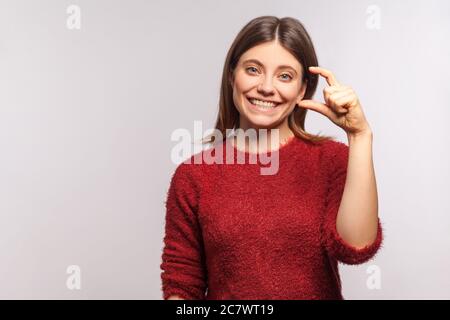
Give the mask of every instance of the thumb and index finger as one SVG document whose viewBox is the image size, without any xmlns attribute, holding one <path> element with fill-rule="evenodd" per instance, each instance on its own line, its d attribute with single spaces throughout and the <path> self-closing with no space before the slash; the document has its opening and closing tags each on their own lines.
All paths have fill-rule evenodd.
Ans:
<svg viewBox="0 0 450 320">
<path fill-rule="evenodd" d="M 330 107 L 323 103 L 314 100 L 306 99 L 297 103 L 299 107 L 304 107 L 302 108 L 310 109 L 323 114 L 328 117 L 333 117 L 333 112 Z M 309 66 L 309 72 L 322 76 L 327 82 L 331 86 L 335 86 L 340 85 L 333 73 L 329 70 L 321 67 L 315 66 Z"/>
</svg>

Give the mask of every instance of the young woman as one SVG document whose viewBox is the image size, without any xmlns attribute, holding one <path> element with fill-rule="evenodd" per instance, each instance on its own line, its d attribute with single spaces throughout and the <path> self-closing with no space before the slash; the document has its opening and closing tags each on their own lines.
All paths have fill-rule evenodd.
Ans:
<svg viewBox="0 0 450 320">
<path fill-rule="evenodd" d="M 375 176 L 372 159 L 372 132 L 355 92 L 349 87 L 341 84 L 330 70 L 319 67 L 312 41 L 302 24 L 294 18 L 263 16 L 252 20 L 239 32 L 228 53 L 223 71 L 219 109 L 216 126 L 225 138 L 214 146 L 215 152 L 231 142 L 234 160 L 239 155 L 246 158 L 266 152 L 278 155 L 279 167 L 275 174 L 260 175 L 260 163 L 229 164 L 225 163 L 180 164 L 173 174 L 166 202 L 166 225 L 161 267 L 163 299 L 342 299 L 338 262 L 349 264 L 361 264 L 374 257 L 382 242 L 382 229 L 378 214 L 378 202 Z M 307 109 L 323 114 L 347 133 L 348 146 L 331 138 L 307 133 L 304 125 Z M 263 144 L 256 148 L 226 134 L 226 129 L 266 129 L 270 132 L 277 132 L 278 148 L 271 148 Z M 325 78 L 329 86 L 324 89 L 324 103 L 311 100 L 316 89 L 319 77 Z"/>
</svg>

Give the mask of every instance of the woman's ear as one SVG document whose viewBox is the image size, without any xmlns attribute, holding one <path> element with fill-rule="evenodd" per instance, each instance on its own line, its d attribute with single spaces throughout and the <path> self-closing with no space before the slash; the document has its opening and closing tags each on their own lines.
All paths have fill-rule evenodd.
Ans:
<svg viewBox="0 0 450 320">
<path fill-rule="evenodd" d="M 300 92 L 297 99 L 297 103 L 299 103 L 302 99 L 303 101 L 303 98 L 306 92 L 307 87 L 307 83 L 306 81 L 302 83 L 302 88 L 301 86 Z"/>
</svg>

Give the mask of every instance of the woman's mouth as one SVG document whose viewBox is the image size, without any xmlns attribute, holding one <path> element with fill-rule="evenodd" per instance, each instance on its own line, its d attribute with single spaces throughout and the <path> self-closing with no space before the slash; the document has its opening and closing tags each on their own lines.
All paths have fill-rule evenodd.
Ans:
<svg viewBox="0 0 450 320">
<path fill-rule="evenodd" d="M 265 112 L 269 112 L 275 109 L 281 103 L 277 103 L 260 100 L 253 98 L 250 97 L 246 97 L 251 107 L 257 110 L 263 111 Z"/>
</svg>

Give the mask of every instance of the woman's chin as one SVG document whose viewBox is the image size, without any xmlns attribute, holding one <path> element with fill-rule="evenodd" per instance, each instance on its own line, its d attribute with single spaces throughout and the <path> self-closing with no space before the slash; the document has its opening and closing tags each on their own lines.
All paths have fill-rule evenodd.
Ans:
<svg viewBox="0 0 450 320">
<path fill-rule="evenodd" d="M 248 120 L 252 126 L 252 127 L 259 128 L 265 128 L 267 129 L 276 127 L 276 126 L 279 121 L 276 121 L 279 119 L 274 117 L 269 117 L 266 115 L 253 115 L 249 117 L 248 116 Z"/>
</svg>

